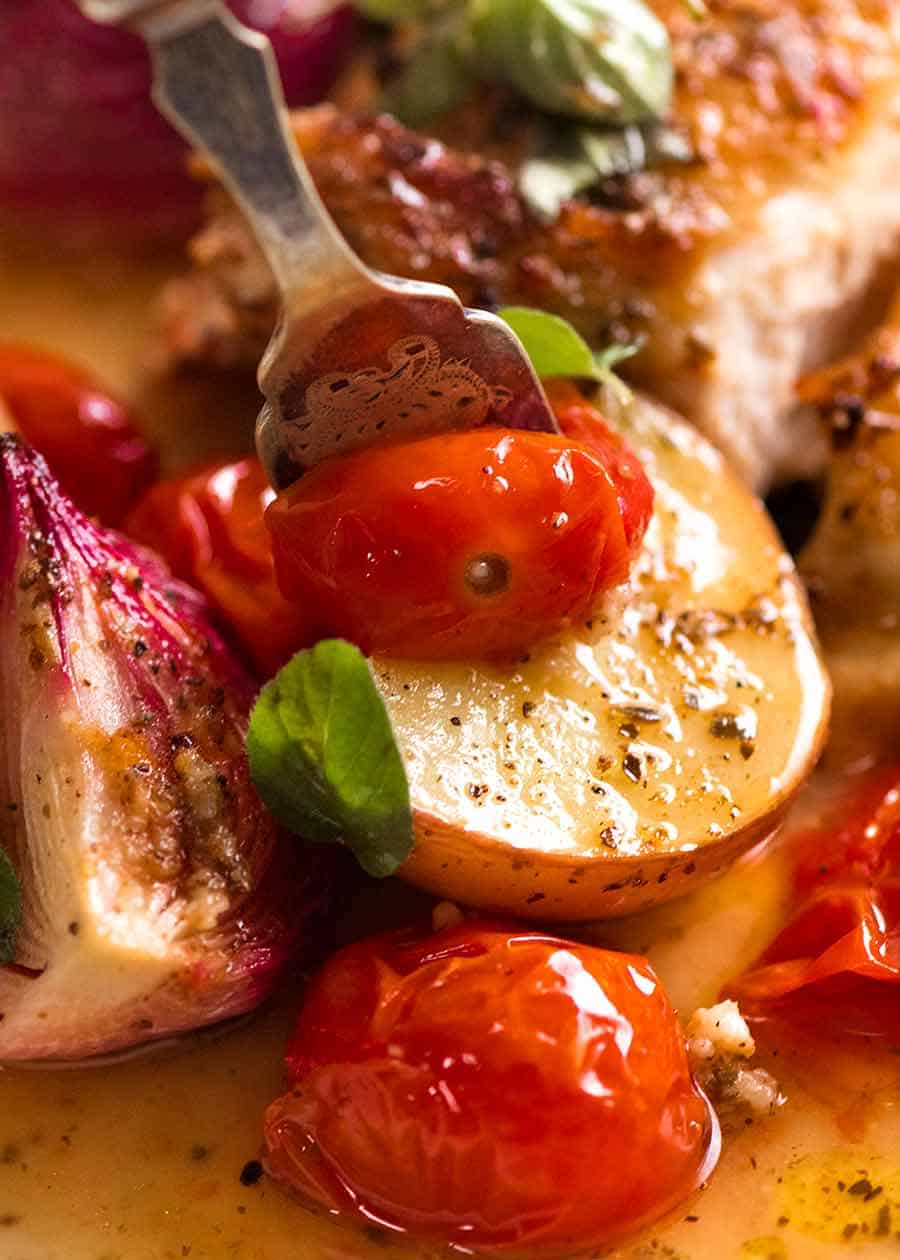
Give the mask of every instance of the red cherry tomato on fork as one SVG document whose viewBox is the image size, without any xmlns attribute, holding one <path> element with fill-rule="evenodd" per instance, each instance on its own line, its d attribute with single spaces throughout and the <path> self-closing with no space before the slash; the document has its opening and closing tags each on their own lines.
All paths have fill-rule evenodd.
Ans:
<svg viewBox="0 0 900 1260">
<path fill-rule="evenodd" d="M 640 545 L 652 514 L 654 497 L 653 489 L 637 456 L 625 439 L 607 423 L 598 408 L 585 398 L 575 386 L 564 380 L 547 381 L 548 398 L 563 432 L 567 437 L 584 443 L 600 456 L 615 485 L 627 543 L 632 552 Z"/>
<path fill-rule="evenodd" d="M 5 410 L 24 439 L 42 453 L 62 485 L 80 509 L 109 525 L 118 524 L 139 494 L 156 477 L 157 457 L 135 426 L 131 413 L 86 371 L 58 355 L 33 347 L 15 344 L 0 344 L 0 414 Z"/>
<path fill-rule="evenodd" d="M 301 606 L 283 599 L 276 582 L 269 535 L 264 522 L 264 510 L 274 495 L 258 459 L 211 464 L 182 477 L 158 482 L 145 495 L 125 522 L 126 532 L 135 540 L 162 553 L 173 572 L 202 590 L 222 619 L 240 641 L 262 676 L 270 676 L 301 648 L 309 645 L 317 636 Z"/>
<path fill-rule="evenodd" d="M 428 659 L 517 655 L 572 620 L 589 618 L 600 593 L 625 579 L 642 525 L 632 521 L 632 539 L 626 535 L 619 490 L 603 456 L 587 444 L 554 434 L 483 428 L 366 448 L 323 462 L 280 496 L 267 511 L 279 582 L 286 596 L 315 608 L 329 631 L 352 641 L 367 652 Z"/>
<path fill-rule="evenodd" d="M 690 1077 L 680 1027 L 648 961 L 532 932 L 469 921 L 425 937 L 403 932 L 368 938 L 337 953 L 312 983 L 287 1055 L 291 1092 L 270 1106 L 265 1119 L 266 1163 L 270 1174 L 302 1195 L 333 1211 L 474 1249 L 562 1255 L 604 1243 L 663 1213 L 692 1192 L 716 1159 L 718 1133 L 708 1103 Z"/>
</svg>

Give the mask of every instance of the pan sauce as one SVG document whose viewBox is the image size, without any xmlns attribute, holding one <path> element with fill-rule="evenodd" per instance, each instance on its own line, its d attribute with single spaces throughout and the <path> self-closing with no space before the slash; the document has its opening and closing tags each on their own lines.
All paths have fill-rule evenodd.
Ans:
<svg viewBox="0 0 900 1260">
<path fill-rule="evenodd" d="M 355 1233 L 307 1213 L 263 1181 L 253 1183 L 263 1107 L 280 1091 L 280 1056 L 297 997 L 289 991 L 280 1005 L 238 1028 L 129 1062 L 86 1070 L 0 1072 L 0 1260 L 360 1260 L 397 1255 L 422 1260 L 429 1254 L 420 1247 Z M 821 1257 L 896 1256 L 900 1234 L 900 1058 L 827 1044 L 789 1048 L 764 1063 L 777 1075 L 789 1100 L 776 1116 L 727 1134 L 722 1162 L 710 1184 L 674 1218 L 614 1252 L 620 1260 L 811 1260 Z M 33 340 L 77 356 L 100 370 L 113 386 L 133 393 L 144 349 L 149 301 L 166 269 L 166 261 L 95 261 L 90 268 L 12 243 L 0 251 L 0 295 L 4 337 Z M 718 883 L 682 902 L 596 932 L 597 938 L 648 952 L 682 1013 L 712 999 L 723 981 L 753 957 L 775 929 L 784 893 L 782 864 L 777 854 L 745 861 Z M 157 432 L 166 424 L 169 464 L 194 452 L 235 449 L 256 403 L 227 384 L 183 382 L 145 399 L 148 417 Z M 819 787 L 807 792 L 794 813 L 808 818 L 833 785 L 822 774 Z"/>
</svg>

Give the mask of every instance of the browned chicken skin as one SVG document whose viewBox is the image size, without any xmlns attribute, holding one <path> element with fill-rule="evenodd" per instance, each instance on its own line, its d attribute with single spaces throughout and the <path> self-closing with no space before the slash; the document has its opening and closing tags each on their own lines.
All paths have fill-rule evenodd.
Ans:
<svg viewBox="0 0 900 1260">
<path fill-rule="evenodd" d="M 801 381 L 800 396 L 832 430 L 834 451 L 829 468 L 825 499 L 814 535 L 800 557 L 800 568 L 807 582 L 826 659 L 835 687 L 835 735 L 829 755 L 837 760 L 857 755 L 862 732 L 870 749 L 880 746 L 894 757 L 900 737 L 900 297 L 883 325 L 871 333 L 861 351 Z"/>
<path fill-rule="evenodd" d="M 837 353 L 852 332 L 900 238 L 900 200 L 892 172 L 900 167 L 900 2 L 887 0 L 712 0 L 706 21 L 693 20 L 680 0 L 654 0 L 673 37 L 678 76 L 672 120 L 688 139 L 696 159 L 621 179 L 565 206 L 556 223 L 543 224 L 528 210 L 516 187 L 515 169 L 533 134 L 525 111 L 499 90 L 486 88 L 435 129 L 465 151 L 414 134 L 387 117 L 354 118 L 327 106 L 295 116 L 296 134 L 326 202 L 356 251 L 381 270 L 452 283 L 467 304 L 525 303 L 564 314 L 595 344 L 644 334 L 647 344 L 628 369 L 635 380 L 689 416 L 728 453 L 755 486 L 820 467 L 827 452 L 805 410 L 794 407 L 795 378 Z M 233 205 L 215 188 L 208 227 L 192 243 L 193 272 L 170 287 L 165 299 L 167 340 L 174 358 L 255 363 L 273 324 L 274 296 L 269 272 Z"/>
</svg>

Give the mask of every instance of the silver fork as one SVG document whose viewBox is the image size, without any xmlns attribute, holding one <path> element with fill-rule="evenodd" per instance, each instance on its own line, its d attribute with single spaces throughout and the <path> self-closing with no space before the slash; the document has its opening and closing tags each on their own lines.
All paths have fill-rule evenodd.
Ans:
<svg viewBox="0 0 900 1260">
<path fill-rule="evenodd" d="M 450 288 L 382 275 L 365 266 L 343 239 L 322 203 L 293 140 L 269 40 L 239 23 L 219 0 L 77 0 L 86 15 L 98 21 L 126 25 L 142 34 L 152 50 L 155 103 L 194 146 L 208 155 L 251 224 L 278 282 L 283 302 L 279 324 L 259 367 L 259 386 L 266 400 L 257 423 L 257 448 L 274 485 L 282 488 L 327 456 L 385 436 L 414 435 L 475 426 L 493 418 L 512 427 L 557 431 L 557 425 L 521 343 L 504 322 L 488 312 L 466 309 Z"/>
</svg>

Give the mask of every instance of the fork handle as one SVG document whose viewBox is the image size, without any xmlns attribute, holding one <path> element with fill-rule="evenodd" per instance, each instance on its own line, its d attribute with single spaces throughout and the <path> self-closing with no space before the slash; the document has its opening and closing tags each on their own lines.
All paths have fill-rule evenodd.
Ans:
<svg viewBox="0 0 900 1260">
<path fill-rule="evenodd" d="M 154 69 L 154 101 L 193 146 L 210 155 L 223 181 L 248 218 L 267 257 L 286 302 L 303 285 L 343 287 L 365 281 L 368 273 L 343 240 L 318 194 L 291 133 L 277 67 L 268 38 L 243 26 L 219 0 L 181 0 L 134 21 L 150 46 Z"/>
</svg>

